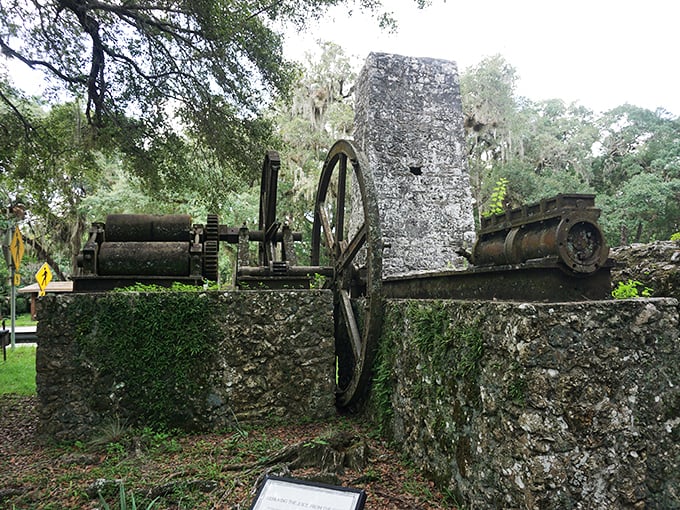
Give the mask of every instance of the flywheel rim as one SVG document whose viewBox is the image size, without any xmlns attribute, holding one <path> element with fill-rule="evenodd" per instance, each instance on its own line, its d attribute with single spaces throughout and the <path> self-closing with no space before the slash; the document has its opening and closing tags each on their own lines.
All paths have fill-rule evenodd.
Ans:
<svg viewBox="0 0 680 510">
<path fill-rule="evenodd" d="M 312 265 L 319 265 L 323 241 L 334 268 L 334 275 L 330 286 L 334 290 L 336 353 L 338 360 L 338 384 L 336 390 L 337 403 L 342 408 L 352 408 L 360 404 L 370 384 L 372 369 L 382 323 L 382 238 L 379 221 L 379 212 L 375 187 L 365 156 L 349 141 L 341 140 L 333 145 L 328 154 L 320 177 L 315 205 L 312 235 Z M 355 228 L 350 239 L 344 239 L 348 178 L 357 186 L 363 214 L 363 223 Z M 338 190 L 334 203 L 329 203 L 329 192 L 334 175 L 337 179 Z M 330 218 L 327 211 L 328 205 L 335 206 L 335 216 Z"/>
</svg>

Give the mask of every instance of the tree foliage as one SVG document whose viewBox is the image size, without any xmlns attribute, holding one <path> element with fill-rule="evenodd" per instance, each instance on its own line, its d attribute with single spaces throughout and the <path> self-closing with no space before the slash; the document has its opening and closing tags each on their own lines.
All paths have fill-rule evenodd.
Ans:
<svg viewBox="0 0 680 510">
<path fill-rule="evenodd" d="M 308 52 L 304 61 L 300 67 L 290 95 L 276 102 L 270 110 L 269 115 L 280 143 L 277 147 L 282 159 L 279 183 L 279 200 L 277 208 L 282 221 L 288 221 L 294 229 L 303 233 L 303 242 L 298 247 L 298 257 L 302 260 L 307 260 L 310 254 L 311 222 L 312 214 L 320 172 L 328 150 L 339 139 L 351 137 L 353 129 L 353 93 L 358 63 L 351 60 L 337 44 L 319 41 L 315 52 Z"/>
<path fill-rule="evenodd" d="M 328 6 L 339 4 L 342 0 L 228 0 L 209 1 L 179 0 L 147 3 L 88 0 L 54 0 L 43 2 L 4 0 L 0 4 L 0 49 L 4 55 L 45 73 L 55 95 L 65 91 L 73 97 L 82 97 L 86 122 L 94 136 L 103 144 L 113 144 L 127 156 L 127 160 L 136 173 L 158 188 L 186 177 L 186 167 L 198 147 L 215 159 L 211 163 L 229 166 L 232 180 L 239 174 L 254 177 L 258 168 L 257 159 L 267 144 L 272 129 L 259 114 L 263 106 L 287 90 L 294 77 L 294 67 L 282 57 L 282 35 L 272 27 L 293 22 L 302 27 L 307 19 L 319 17 Z M 389 18 L 382 10 L 381 1 L 358 0 L 349 3 Z M 187 148 L 185 136 L 195 142 Z M 0 97 L 6 104 L 15 105 L 5 97 Z"/>
<path fill-rule="evenodd" d="M 5 88 L 6 97 L 10 95 L 24 112 L 22 117 L 17 116 L 9 107 L 0 104 L 0 123 L 5 135 L 0 143 L 0 193 L 5 207 L 23 210 L 21 218 L 27 227 L 27 242 L 43 260 L 49 261 L 58 276 L 63 276 L 62 269 L 68 270 L 70 265 L 69 257 L 79 247 L 86 224 L 86 220 L 79 210 L 80 200 L 95 189 L 99 174 L 99 163 L 87 139 L 79 128 L 83 124 L 82 113 L 76 103 L 53 106 L 47 114 L 40 103 L 23 98 L 15 91 Z"/>
<path fill-rule="evenodd" d="M 285 162 L 285 167 L 290 174 L 293 194 L 306 201 L 313 200 L 321 166 L 328 150 L 336 140 L 351 137 L 353 129 L 353 94 L 356 77 L 356 67 L 337 44 L 326 42 L 319 42 L 319 54 L 308 53 L 304 64 L 294 84 L 292 94 L 285 100 L 278 102 L 272 110 L 272 118 L 277 128 L 277 133 L 282 143 L 281 147 Z"/>
<path fill-rule="evenodd" d="M 96 206 L 97 200 L 82 201 L 96 193 L 111 196 L 116 178 L 126 180 L 149 199 L 135 204 L 180 204 L 183 209 L 215 211 L 225 207 L 227 196 L 257 182 L 262 155 L 273 144 L 271 119 L 262 115 L 264 107 L 286 94 L 297 75 L 297 67 L 283 59 L 281 28 L 290 22 L 302 28 L 307 20 L 320 17 L 327 7 L 342 3 L 373 12 L 386 25 L 392 22 L 379 0 L 222 0 L 212 2 L 179 0 L 145 3 L 84 0 L 51 0 L 40 3 L 26 0 L 0 0 L 0 50 L 5 58 L 43 72 L 49 85 L 48 92 L 40 101 L 25 98 L 11 86 L 11 76 L 0 76 L 0 181 L 7 204 L 22 201 L 41 236 L 49 236 L 66 258 L 78 250 L 85 224 L 83 211 Z M 43 238 L 44 255 L 52 251 Z M 131 194 L 120 209 L 132 204 Z M 422 8 L 429 2 L 417 1 Z"/>
<path fill-rule="evenodd" d="M 126 155 L 136 172 L 152 181 L 157 173 L 161 180 L 176 178 L 186 167 L 183 139 L 172 126 L 182 125 L 185 134 L 198 141 L 222 162 L 246 163 L 268 132 L 256 114 L 266 96 L 284 90 L 291 77 L 281 53 L 281 37 L 266 25 L 265 19 L 282 15 L 291 8 L 288 2 L 277 2 L 269 6 L 261 2 L 170 2 L 143 4 L 128 2 L 70 1 L 30 2 L 15 0 L 0 3 L 1 25 L 0 47 L 4 54 L 45 72 L 55 92 L 64 89 L 74 97 L 83 97 L 86 123 L 91 129 L 90 134 L 104 144 L 113 143 Z"/>
<path fill-rule="evenodd" d="M 516 70 L 500 56 L 494 56 L 467 70 L 460 76 L 471 179 L 478 212 L 499 209 L 498 194 L 494 192 L 494 185 L 504 179 L 508 180 L 503 207 L 511 207 L 561 193 L 583 192 L 596 194 L 597 205 L 603 209 L 601 223 L 611 244 L 668 238 L 680 225 L 680 120 L 662 110 L 654 112 L 626 104 L 599 115 L 578 104 L 566 104 L 558 99 L 534 101 L 516 96 L 514 86 L 517 76 Z"/>
</svg>

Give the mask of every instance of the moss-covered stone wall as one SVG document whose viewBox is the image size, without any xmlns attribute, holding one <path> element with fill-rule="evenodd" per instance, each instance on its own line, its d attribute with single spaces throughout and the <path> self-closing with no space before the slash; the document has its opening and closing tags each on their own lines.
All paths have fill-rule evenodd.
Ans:
<svg viewBox="0 0 680 510">
<path fill-rule="evenodd" d="M 217 430 L 232 425 L 250 426 L 256 424 L 322 419 L 334 415 L 334 386 L 335 366 L 332 295 L 329 291 L 289 291 L 177 292 L 85 294 L 46 296 L 40 300 L 36 367 L 39 404 L 39 433 L 44 437 L 60 440 L 85 439 L 98 427 L 112 420 L 161 428 L 179 428 L 189 430 Z"/>
<path fill-rule="evenodd" d="M 466 508 L 516 508 L 539 509 L 589 508 L 680 508 L 680 341 L 678 337 L 678 302 L 674 299 L 637 299 L 617 301 L 549 304 L 398 300 L 388 301 L 370 409 L 374 411 L 383 429 L 391 434 L 417 466 L 427 471 Z"/>
</svg>

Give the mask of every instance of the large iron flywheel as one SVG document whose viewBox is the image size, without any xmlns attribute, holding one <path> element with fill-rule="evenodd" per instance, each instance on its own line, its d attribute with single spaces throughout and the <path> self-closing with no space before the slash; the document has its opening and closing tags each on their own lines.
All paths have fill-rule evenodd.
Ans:
<svg viewBox="0 0 680 510">
<path fill-rule="evenodd" d="M 337 401 L 339 406 L 349 408 L 360 402 L 370 383 L 372 366 L 375 356 L 382 320 L 381 274 L 382 270 L 382 241 L 377 200 L 374 185 L 364 156 L 348 141 L 341 140 L 335 143 L 328 153 L 320 178 L 315 205 L 311 261 L 312 266 L 333 266 L 333 275 L 325 285 L 334 290 L 335 334 L 337 365 Z"/>
</svg>

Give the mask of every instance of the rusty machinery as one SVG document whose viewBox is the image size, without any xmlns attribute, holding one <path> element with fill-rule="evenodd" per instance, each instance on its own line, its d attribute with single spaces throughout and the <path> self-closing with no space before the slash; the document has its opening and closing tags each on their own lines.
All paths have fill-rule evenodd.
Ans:
<svg viewBox="0 0 680 510">
<path fill-rule="evenodd" d="M 263 163 L 258 230 L 220 225 L 217 216 L 209 215 L 204 225 L 192 225 L 187 216 L 108 216 L 106 224 L 94 223 L 89 238 L 77 261 L 81 272 L 74 277 L 74 291 L 103 290 L 140 281 L 164 284 L 173 280 L 201 284 L 204 278 L 216 281 L 219 242 L 238 244 L 234 284 L 239 288 L 308 288 L 310 275 L 325 275 L 325 287 L 334 291 L 336 352 L 338 361 L 337 402 L 342 407 L 351 407 L 360 401 L 368 384 L 382 324 L 383 299 L 389 298 L 491 299 L 533 301 L 566 301 L 609 298 L 610 286 L 609 250 L 597 222 L 600 212 L 592 195 L 564 194 L 483 219 L 475 244 L 466 256 L 471 266 L 464 271 L 443 271 L 388 277 L 382 277 L 382 239 L 377 199 L 374 184 L 364 156 L 349 141 L 339 141 L 330 149 L 321 172 L 314 209 L 310 266 L 298 266 L 293 245 L 302 237 L 276 218 L 276 200 L 279 156 L 269 151 Z M 258 242 L 257 264 L 251 264 L 249 242 Z"/>
<path fill-rule="evenodd" d="M 297 266 L 293 242 L 301 240 L 301 234 L 292 231 L 289 225 L 278 222 L 276 216 L 277 184 L 280 161 L 278 153 L 271 151 L 265 156 L 262 172 L 258 230 L 250 230 L 247 226 L 233 227 L 221 224 L 217 215 L 208 214 L 205 224 L 193 224 L 189 215 L 161 215 L 109 214 L 104 223 L 93 223 L 88 238 L 76 261 L 78 270 L 73 277 L 75 292 L 103 291 L 139 283 L 169 286 L 174 282 L 202 285 L 205 280 L 218 281 L 218 258 L 220 241 L 238 245 L 234 276 L 239 287 L 247 287 L 252 283 L 270 287 L 309 288 L 310 268 Z M 258 242 L 257 263 L 253 264 L 250 249 L 250 242 Z"/>
<path fill-rule="evenodd" d="M 495 299 L 533 301 L 567 301 L 608 298 L 610 290 L 610 270 L 609 249 L 597 223 L 600 213 L 594 206 L 594 195 L 565 194 L 483 219 L 473 250 L 465 254 L 472 267 L 463 271 L 443 271 L 385 277 L 381 276 L 383 243 L 375 186 L 364 156 L 349 141 L 339 141 L 330 149 L 321 174 L 316 198 L 312 236 L 311 266 L 330 266 L 334 270 L 326 285 L 334 290 L 336 351 L 338 362 L 338 404 L 349 408 L 359 401 L 370 382 L 371 370 L 382 325 L 382 303 L 385 298 Z"/>
</svg>

